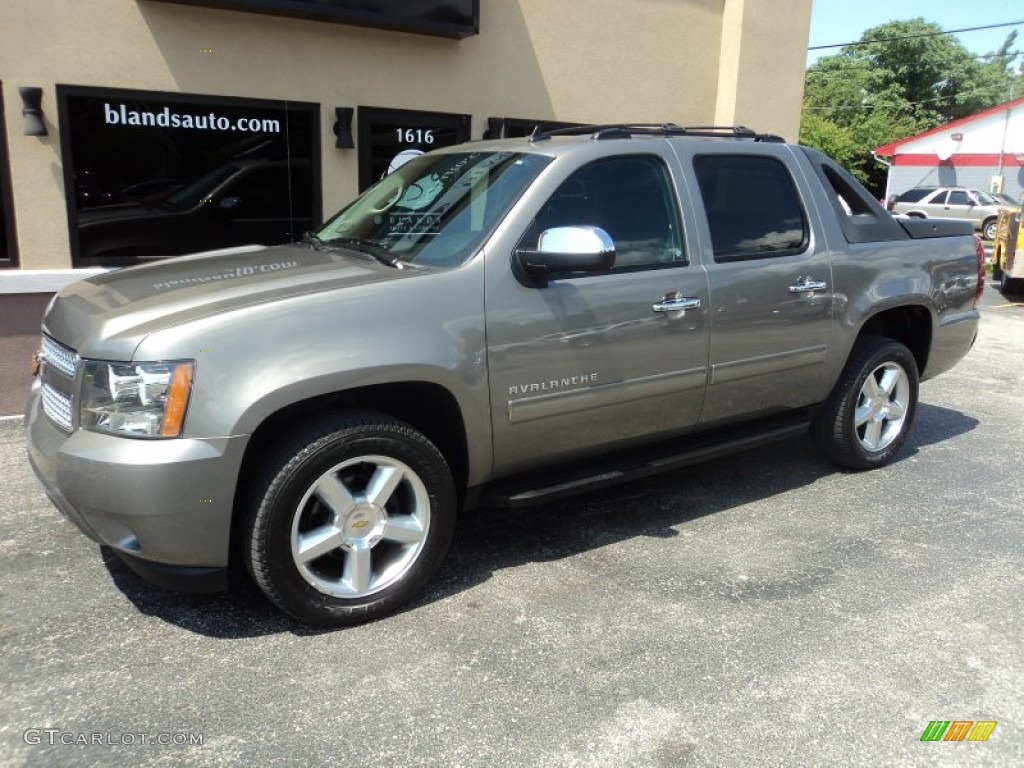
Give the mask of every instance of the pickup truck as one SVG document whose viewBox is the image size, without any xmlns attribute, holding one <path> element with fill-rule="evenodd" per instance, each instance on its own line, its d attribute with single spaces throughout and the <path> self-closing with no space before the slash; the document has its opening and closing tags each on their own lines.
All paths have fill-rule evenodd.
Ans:
<svg viewBox="0 0 1024 768">
<path fill-rule="evenodd" d="M 176 588 L 224 589 L 229 571 L 249 574 L 273 603 L 302 622 L 333 627 L 380 617 L 404 604 L 432 577 L 446 553 L 459 512 L 477 508 L 537 504 L 808 432 L 825 456 L 853 470 L 879 467 L 894 459 L 912 427 L 920 382 L 948 370 L 968 352 L 977 334 L 983 270 L 968 223 L 895 219 L 842 168 L 820 153 L 742 128 L 684 128 L 671 124 L 590 126 L 446 148 L 414 159 L 377 183 L 301 243 L 200 253 L 91 277 L 62 289 L 47 310 L 26 421 L 30 462 L 58 509 L 152 582 Z"/>
</svg>

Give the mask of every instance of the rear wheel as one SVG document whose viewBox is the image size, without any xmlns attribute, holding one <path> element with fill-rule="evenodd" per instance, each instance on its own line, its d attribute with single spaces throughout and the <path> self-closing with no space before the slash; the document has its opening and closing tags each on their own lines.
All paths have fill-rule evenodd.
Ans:
<svg viewBox="0 0 1024 768">
<path fill-rule="evenodd" d="M 1000 271 L 1000 290 L 1004 295 L 1012 293 L 1016 291 L 1018 282 L 1016 279 L 1011 279 L 1005 271 Z"/>
<path fill-rule="evenodd" d="M 900 450 L 912 424 L 916 409 L 919 379 L 916 361 L 907 347 L 890 339 L 879 337 L 861 337 L 856 343 L 839 381 L 812 426 L 812 436 L 824 453 L 839 464 L 854 469 L 869 469 L 889 463 Z"/>
<path fill-rule="evenodd" d="M 324 626 L 337 626 L 373 620 L 397 609 L 423 587 L 440 565 L 451 539 L 456 515 L 456 497 L 450 472 L 441 454 L 424 436 L 406 424 L 375 413 L 351 413 L 329 417 L 295 431 L 283 449 L 266 464 L 254 490 L 244 552 L 250 574 L 272 603 L 302 622 Z"/>
</svg>

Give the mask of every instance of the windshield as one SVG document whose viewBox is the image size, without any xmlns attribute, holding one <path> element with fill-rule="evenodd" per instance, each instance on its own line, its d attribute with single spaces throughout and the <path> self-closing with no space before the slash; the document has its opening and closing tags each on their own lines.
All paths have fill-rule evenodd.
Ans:
<svg viewBox="0 0 1024 768">
<path fill-rule="evenodd" d="M 998 201 L 986 193 L 981 191 L 975 190 L 975 197 L 979 204 L 989 206 L 998 205 Z"/>
<path fill-rule="evenodd" d="M 327 246 L 348 244 L 359 249 L 371 249 L 396 262 L 445 267 L 459 266 L 475 254 L 486 238 L 550 159 L 541 156 L 508 152 L 481 151 L 452 154 L 425 155 L 410 161 L 382 179 L 324 225 L 316 234 L 320 244 Z"/>
</svg>

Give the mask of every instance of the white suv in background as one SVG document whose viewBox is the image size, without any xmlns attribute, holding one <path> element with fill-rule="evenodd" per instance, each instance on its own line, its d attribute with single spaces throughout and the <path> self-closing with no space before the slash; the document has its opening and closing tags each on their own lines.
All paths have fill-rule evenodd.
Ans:
<svg viewBox="0 0 1024 768">
<path fill-rule="evenodd" d="M 994 240 L 999 209 L 1003 207 L 998 200 L 983 191 L 959 187 L 916 187 L 890 198 L 889 207 L 891 213 L 923 218 L 943 218 L 968 220 L 974 223 L 975 230 L 980 231 L 986 240 Z"/>
</svg>

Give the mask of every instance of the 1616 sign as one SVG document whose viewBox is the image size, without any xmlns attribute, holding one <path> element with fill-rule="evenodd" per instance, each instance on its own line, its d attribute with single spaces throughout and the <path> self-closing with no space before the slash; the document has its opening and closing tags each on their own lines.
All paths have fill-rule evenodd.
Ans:
<svg viewBox="0 0 1024 768">
<path fill-rule="evenodd" d="M 462 143 L 470 139 L 470 117 L 466 115 L 432 112 L 365 107 L 360 107 L 358 111 L 359 191 L 364 190 L 384 176 L 411 159 L 432 150 Z"/>
</svg>

